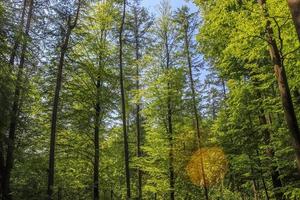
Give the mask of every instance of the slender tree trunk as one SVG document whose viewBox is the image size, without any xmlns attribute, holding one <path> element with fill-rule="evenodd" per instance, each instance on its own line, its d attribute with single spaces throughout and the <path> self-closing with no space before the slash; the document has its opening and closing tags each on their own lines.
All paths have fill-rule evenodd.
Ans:
<svg viewBox="0 0 300 200">
<path fill-rule="evenodd" d="M 295 26 L 299 41 L 300 41 L 300 0 L 287 0 L 288 5 L 290 9 L 293 20 Z"/>
<path fill-rule="evenodd" d="M 258 188 L 257 187 L 256 181 L 254 178 L 252 181 L 253 185 L 252 183 L 253 188 L 253 192 L 254 198 L 255 200 L 259 200 Z"/>
<path fill-rule="evenodd" d="M 123 65 L 123 36 L 125 20 L 126 10 L 126 0 L 123 0 L 123 8 L 121 24 L 119 32 L 119 59 L 120 79 L 121 100 L 122 112 L 123 131 L 124 143 L 124 155 L 125 167 L 126 187 L 126 199 L 130 199 L 131 197 L 130 177 L 129 160 L 129 156 L 128 137 L 126 119 L 126 115 L 125 94 L 124 84 Z"/>
<path fill-rule="evenodd" d="M 134 30 L 135 46 L 135 50 L 136 70 L 136 90 L 139 91 L 140 87 L 139 79 L 140 75 L 139 68 L 140 52 L 140 38 L 139 34 L 138 13 L 136 6 L 134 9 Z M 140 113 L 141 109 L 140 106 L 140 102 L 137 102 L 136 107 L 136 129 L 137 135 L 136 133 L 137 149 L 137 156 L 138 158 L 142 156 L 141 147 L 141 142 L 142 138 L 141 131 L 141 124 Z M 137 173 L 138 179 L 137 183 L 138 193 L 138 199 L 141 200 L 142 200 L 142 171 L 139 169 L 137 169 Z"/>
<path fill-rule="evenodd" d="M 170 93 L 171 85 L 169 81 L 168 84 L 167 82 L 168 88 L 167 109 L 167 124 L 168 128 L 169 148 L 169 176 L 170 196 L 170 200 L 174 200 L 175 198 L 175 181 L 174 168 L 173 163 L 174 165 L 173 138 L 173 133 L 172 114 L 171 95 Z M 170 69 L 171 68 L 170 63 L 170 54 L 168 40 L 168 35 L 169 34 L 165 33 L 165 39 L 166 59 L 166 68 L 168 73 Z"/>
<path fill-rule="evenodd" d="M 58 189 L 57 196 L 57 200 L 62 200 L 62 189 L 60 186 Z"/>
<path fill-rule="evenodd" d="M 259 189 L 257 181 L 255 178 L 254 170 L 252 166 L 251 167 L 251 173 L 253 177 L 252 179 L 252 183 L 253 195 L 255 200 L 259 200 Z M 249 155 L 249 159 L 252 160 L 252 159 Z"/>
<path fill-rule="evenodd" d="M 4 161 L 4 157 L 3 153 L 4 155 L 3 143 L 3 139 L 2 132 L 0 132 L 1 136 L 0 134 L 0 198 L 1 200 L 3 195 L 3 191 L 4 187 L 3 189 L 4 172 L 5 168 Z"/>
<path fill-rule="evenodd" d="M 280 179 L 280 175 L 276 167 L 271 163 L 270 169 L 271 171 L 271 177 L 275 195 L 276 200 L 282 200 L 283 198 L 283 193 L 279 190 L 282 188 L 282 184 Z M 270 119 L 268 123 L 268 121 L 267 118 L 263 109 L 261 109 L 260 112 L 259 119 L 260 125 L 264 126 L 271 125 L 272 125 L 272 123 Z M 270 145 L 271 135 L 272 134 L 270 129 L 268 128 L 264 128 L 263 131 L 264 137 L 264 141 L 265 145 L 269 146 Z M 265 154 L 271 161 L 272 162 L 274 162 L 274 150 L 272 147 L 268 147 L 266 150 Z M 258 90 L 257 93 L 258 98 L 262 99 L 262 96 L 260 92 Z M 257 155 L 259 155 L 258 151 L 257 150 Z M 262 173 L 261 171 L 261 175 L 263 175 Z"/>
<path fill-rule="evenodd" d="M 257 149 L 256 153 L 257 151 L 257 158 L 258 156 L 257 160 L 259 168 L 259 173 L 260 173 L 263 186 L 265 192 L 266 198 L 268 200 L 270 199 L 268 190 L 265 180 L 262 169 L 260 168 L 262 168 L 261 163 L 259 156 L 259 152 Z"/>
<path fill-rule="evenodd" d="M 0 199 L 2 200 L 3 198 L 4 187 L 2 186 L 4 186 L 5 166 L 4 153 L 5 155 L 4 148 L 4 134 L 1 129 L 0 132 L 1 130 L 0 135 Z"/>
<path fill-rule="evenodd" d="M 298 170 L 300 174 L 300 133 L 294 108 L 289 87 L 285 70 L 281 56 L 276 42 L 273 36 L 274 35 L 270 20 L 268 20 L 268 16 L 269 16 L 265 0 L 257 0 L 262 7 L 267 21 L 267 25 L 266 29 L 267 33 L 267 38 L 270 50 L 270 54 L 272 61 L 274 65 L 274 69 L 279 88 L 279 92 L 281 96 L 281 100 L 283 105 L 286 121 L 292 137 L 293 141 L 293 145 L 295 150 Z"/>
<path fill-rule="evenodd" d="M 100 196 L 98 195 L 100 194 L 99 189 L 99 159 L 100 155 L 99 138 L 100 121 L 101 121 L 100 117 L 101 111 L 100 97 L 101 81 L 101 75 L 100 75 L 103 62 L 102 56 L 100 53 L 99 58 L 99 63 L 98 65 L 99 67 L 96 85 L 96 96 L 95 111 L 95 115 L 94 134 L 94 180 L 93 187 L 94 191 L 93 196 L 94 194 L 94 200 L 99 200 Z M 104 30 L 101 30 L 101 34 L 100 39 L 102 43 L 105 38 L 106 38 L 106 34 Z"/>
<path fill-rule="evenodd" d="M 69 40 L 71 32 L 71 28 L 68 28 L 61 51 L 60 60 L 59 62 L 57 75 L 55 92 L 52 111 L 51 124 L 51 128 L 50 149 L 49 159 L 48 190 L 48 200 L 52 200 L 53 189 L 54 183 L 54 174 L 55 150 L 56 136 L 57 122 L 57 118 L 59 99 L 62 82 L 62 77 L 64 62 L 65 54 L 67 50 Z"/>
<path fill-rule="evenodd" d="M 76 27 L 79 15 L 81 3 L 81 0 L 78 0 L 78 3 L 76 15 L 73 24 L 72 21 L 71 16 L 68 17 L 68 25 L 66 35 L 65 35 L 63 43 L 61 47 L 60 57 L 58 65 L 55 92 L 53 102 L 51 121 L 51 133 L 50 142 L 49 161 L 48 178 L 47 195 L 47 199 L 49 200 L 53 200 L 54 175 L 55 171 L 55 145 L 56 141 L 57 123 L 57 119 L 58 109 L 60 97 L 60 92 L 62 84 L 63 66 L 64 68 L 65 55 L 68 49 L 68 46 L 71 34 L 73 29 Z"/>
<path fill-rule="evenodd" d="M 192 61 L 190 53 L 190 43 L 188 37 L 188 22 L 185 22 L 184 25 L 184 36 L 185 52 L 187 60 L 189 72 L 190 86 L 192 93 L 193 110 L 196 123 L 197 142 L 199 150 L 201 147 L 201 141 L 200 122 L 200 118 L 197 107 L 196 93 L 195 88 L 193 75 L 192 70 Z M 206 183 L 204 163 L 202 156 L 201 159 L 202 173 L 203 175 L 204 185 L 205 199 L 207 200 L 209 199 L 208 190 Z"/>
<path fill-rule="evenodd" d="M 276 200 L 282 200 L 283 198 L 283 193 L 278 189 L 282 188 L 282 184 L 280 179 L 279 177 L 279 173 L 275 166 L 273 165 L 272 164 L 270 168 L 271 172 L 271 175 L 273 187 L 275 191 L 275 196 Z M 269 129 L 264 129 L 264 139 L 265 145 L 270 145 L 270 138 L 271 134 Z M 263 125 L 268 125 L 268 123 L 263 110 L 261 111 L 261 115 L 259 116 L 260 124 Z M 274 157 L 274 152 L 273 148 L 268 148 L 266 151 L 266 156 L 268 156 L 273 163 Z M 277 191 L 278 190 L 280 191 Z"/>
<path fill-rule="evenodd" d="M 9 63 L 12 71 L 14 64 L 17 50 L 19 46 L 19 42 L 20 42 L 18 38 L 20 34 L 24 34 L 23 32 L 25 17 L 25 13 L 27 5 L 27 0 L 23 0 L 23 5 L 19 29 L 15 35 L 15 39 L 10 56 Z M 5 178 L 5 171 L 4 146 L 4 134 L 2 131 L 4 130 L 0 130 L 1 131 L 0 134 L 0 197 L 2 200 L 3 190 L 4 192 Z"/>
<path fill-rule="evenodd" d="M 97 92 L 97 97 L 95 108 L 95 119 L 94 138 L 94 182 L 93 186 L 94 190 L 94 200 L 99 200 L 99 132 L 100 114 L 100 106 L 99 95 L 100 83 L 99 76 L 96 85 Z"/>
<path fill-rule="evenodd" d="M 168 121 L 169 139 L 169 143 L 170 147 L 169 154 L 169 172 L 170 172 L 169 176 L 170 194 L 170 200 L 175 200 L 175 183 L 174 166 L 173 167 L 174 159 L 174 154 L 173 150 L 174 146 L 173 145 L 173 135 L 172 118 L 171 101 L 170 96 L 168 99 Z"/>
<path fill-rule="evenodd" d="M 3 198 L 8 200 L 12 198 L 10 192 L 10 181 L 11 171 L 13 167 L 14 158 L 13 156 L 15 144 L 15 139 L 16 131 L 19 115 L 20 99 L 20 95 L 22 88 L 22 82 L 24 70 L 25 58 L 27 49 L 29 33 L 31 22 L 33 10 L 33 5 L 34 1 L 30 0 L 29 5 L 29 9 L 26 24 L 24 35 L 24 41 L 22 45 L 20 61 L 18 69 L 16 84 L 12 106 L 11 117 L 10 119 L 9 134 L 7 151 L 6 160 L 3 182 Z M 13 61 L 12 64 L 14 63 Z"/>
<path fill-rule="evenodd" d="M 263 186 L 265 192 L 266 198 L 267 200 L 271 200 L 270 199 L 267 186 L 265 180 L 265 179 L 261 173 Z"/>
</svg>

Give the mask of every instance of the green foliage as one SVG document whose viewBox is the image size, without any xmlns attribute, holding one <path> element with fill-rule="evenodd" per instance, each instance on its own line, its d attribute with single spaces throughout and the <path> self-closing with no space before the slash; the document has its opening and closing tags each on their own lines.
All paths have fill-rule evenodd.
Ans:
<svg viewBox="0 0 300 200">
<path fill-rule="evenodd" d="M 127 1 L 123 53 L 125 96 L 132 198 L 138 199 L 138 170 L 141 170 L 143 199 L 169 199 L 171 191 L 170 181 L 171 165 L 174 169 L 175 199 L 204 199 L 204 188 L 193 184 L 186 171 L 191 156 L 201 148 L 217 147 L 224 150 L 228 164 L 228 171 L 224 179 L 207 187 L 210 200 L 268 199 L 275 199 L 282 195 L 287 199 L 300 199 L 300 177 L 297 171 L 293 148 L 283 111 L 266 38 L 266 23 L 270 20 L 287 74 L 297 116 L 300 117 L 299 90 L 300 78 L 299 43 L 286 1 L 266 0 L 269 16 L 264 16 L 262 9 L 256 1 L 226 0 L 193 0 L 201 12 L 193 12 L 186 6 L 173 11 L 168 1 L 161 1 L 158 15 L 154 17 L 138 0 Z M 119 0 L 83 1 L 78 24 L 72 33 L 65 57 L 63 69 L 63 84 L 60 96 L 56 142 L 54 199 L 93 199 L 95 147 L 95 130 L 99 126 L 99 190 L 101 199 L 126 199 L 126 189 L 122 127 L 119 82 L 119 43 L 118 38 L 123 1 Z M 45 9 L 42 4 L 49 5 L 41 1 L 35 2 L 34 14 L 29 38 L 24 35 L 25 24 L 20 27 L 21 5 L 19 1 L 0 1 L 0 153 L 6 154 L 9 142 L 8 134 L 20 55 L 25 40 L 29 42 L 25 56 L 24 75 L 21 86 L 21 102 L 18 114 L 11 185 L 13 199 L 37 200 L 46 198 L 51 115 L 56 74 L 62 42 L 66 34 L 65 26 L 70 16 L 74 15 L 71 1 L 58 1 Z M 137 156 L 137 114 L 139 114 L 141 127 L 141 155 Z M 201 145 L 198 144 L 195 113 L 199 114 Z M 15 63 L 11 65 L 8 58 L 16 52 Z M 99 122 L 96 122 L 97 104 L 100 108 Z M 17 50 L 12 52 L 17 41 Z M 141 113 L 136 113 L 139 104 Z M 274 178 L 278 179 L 279 185 L 274 182 Z M 1 164 L 6 158 L 0 157 Z M 189 60 L 192 69 L 189 73 Z M 194 83 L 194 94 L 191 87 Z"/>
</svg>

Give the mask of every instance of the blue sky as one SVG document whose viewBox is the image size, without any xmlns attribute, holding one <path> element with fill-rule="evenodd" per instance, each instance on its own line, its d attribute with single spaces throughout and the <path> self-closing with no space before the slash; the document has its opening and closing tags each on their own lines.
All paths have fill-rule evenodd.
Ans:
<svg viewBox="0 0 300 200">
<path fill-rule="evenodd" d="M 191 10 L 195 11 L 196 10 L 196 6 L 191 2 L 190 1 L 188 2 L 185 0 L 169 0 L 171 5 L 173 9 L 175 9 L 184 5 L 190 6 Z M 151 11 L 154 12 L 158 10 L 157 8 L 159 3 L 162 0 L 142 0 L 142 4 Z"/>
</svg>

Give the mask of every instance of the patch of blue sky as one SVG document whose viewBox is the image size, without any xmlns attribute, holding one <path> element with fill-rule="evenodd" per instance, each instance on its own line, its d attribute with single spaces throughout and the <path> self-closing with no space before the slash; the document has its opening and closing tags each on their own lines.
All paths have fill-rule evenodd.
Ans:
<svg viewBox="0 0 300 200">
<path fill-rule="evenodd" d="M 191 10 L 192 11 L 197 11 L 197 8 L 195 4 L 190 1 L 182 0 L 167 0 L 169 1 L 172 8 L 174 10 L 181 7 L 182 6 L 188 6 Z M 141 3 L 144 6 L 148 9 L 149 9 L 149 11 L 154 13 L 155 15 L 158 11 L 159 5 L 162 0 L 142 0 Z"/>
</svg>

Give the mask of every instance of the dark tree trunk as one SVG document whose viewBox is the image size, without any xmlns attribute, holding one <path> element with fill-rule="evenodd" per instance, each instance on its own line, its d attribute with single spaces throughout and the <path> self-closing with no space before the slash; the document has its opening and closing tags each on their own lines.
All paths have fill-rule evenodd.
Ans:
<svg viewBox="0 0 300 200">
<path fill-rule="evenodd" d="M 173 138 L 173 133 L 172 114 L 171 96 L 170 92 L 171 86 L 170 82 L 167 83 L 168 87 L 168 90 L 167 107 L 168 112 L 167 115 L 168 135 L 170 148 L 169 153 L 169 176 L 170 196 L 170 200 L 174 200 L 175 198 L 175 184 L 174 165 Z M 169 71 L 171 66 L 170 65 L 170 54 L 168 40 L 168 35 L 169 34 L 165 33 L 165 39 L 166 59 L 166 68 L 168 73 Z"/>
<path fill-rule="evenodd" d="M 0 135 L 1 139 L 0 137 L 0 199 L 2 199 L 3 193 L 3 188 L 4 190 L 3 186 L 4 174 L 5 168 L 4 161 L 4 157 L 3 153 L 4 155 L 3 142 L 3 137 L 4 136 Z M 0 132 L 1 135 L 3 133 L 1 132 Z"/>
<path fill-rule="evenodd" d="M 126 119 L 126 110 L 124 82 L 123 67 L 123 36 L 125 20 L 126 10 L 126 0 L 123 0 L 123 6 L 122 19 L 120 28 L 119 33 L 119 59 L 120 79 L 121 100 L 122 112 L 123 133 L 124 143 L 124 155 L 125 167 L 126 187 L 126 198 L 129 199 L 131 198 L 130 176 L 129 161 L 129 156 L 128 137 Z"/>
<path fill-rule="evenodd" d="M 190 88 L 192 93 L 192 97 L 193 109 L 196 125 L 197 140 L 197 144 L 199 149 L 201 148 L 201 139 L 200 122 L 200 118 L 197 107 L 196 93 L 195 88 L 193 75 L 192 68 L 192 61 L 190 53 L 190 43 L 188 37 L 188 33 L 189 25 L 187 21 L 185 21 L 183 25 L 184 27 L 184 39 L 185 51 L 188 67 L 190 83 Z M 205 199 L 207 200 L 209 199 L 208 190 L 208 189 L 205 183 L 205 169 L 203 163 L 203 158 L 201 158 L 202 173 L 203 175 L 204 185 Z"/>
<path fill-rule="evenodd" d="M 13 70 L 16 54 L 17 50 L 19 46 L 19 42 L 20 42 L 18 38 L 19 36 L 19 34 L 24 34 L 23 32 L 25 17 L 25 13 L 27 5 L 27 0 L 23 0 L 23 5 L 19 29 L 15 35 L 15 39 L 13 47 L 10 55 L 9 62 L 11 69 L 12 70 Z M 2 200 L 2 197 L 4 189 L 5 171 L 4 146 L 4 135 L 1 129 L 0 136 L 0 197 Z"/>
<path fill-rule="evenodd" d="M 274 69 L 279 88 L 279 92 L 281 96 L 281 100 L 283 105 L 286 121 L 293 140 L 293 144 L 295 151 L 296 155 L 296 159 L 299 173 L 300 173 L 300 134 L 296 116 L 291 96 L 290 89 L 288 83 L 286 74 L 282 59 L 276 42 L 272 35 L 274 35 L 270 20 L 267 19 L 269 15 L 266 6 L 265 0 L 259 0 L 258 2 L 262 7 L 264 11 L 264 15 L 266 16 L 267 22 L 266 33 L 267 31 L 267 38 L 270 50 L 270 54 L 272 61 L 274 65 Z"/>
<path fill-rule="evenodd" d="M 265 180 L 263 176 L 263 174 L 261 174 L 262 178 L 263 187 L 265 192 L 266 198 L 266 200 L 270 200 L 270 199 L 267 186 Z"/>
<path fill-rule="evenodd" d="M 263 186 L 264 191 L 266 196 L 266 199 L 268 200 L 270 199 L 268 190 L 264 176 L 263 172 L 261 168 L 262 168 L 261 162 L 259 156 L 259 152 L 257 149 L 256 153 L 257 151 L 257 163 L 259 167 L 259 171 L 261 178 Z"/>
<path fill-rule="evenodd" d="M 95 115 L 94 134 L 94 181 L 93 185 L 94 195 L 94 200 L 99 200 L 100 198 L 99 193 L 100 195 L 99 182 L 99 159 L 100 155 L 99 138 L 100 123 L 101 121 L 100 117 L 101 111 L 100 97 L 101 81 L 101 74 L 98 74 L 96 84 L 96 96 L 95 111 Z M 99 68 L 98 73 L 101 73 L 101 69 L 103 64 L 103 60 L 102 55 L 99 55 Z M 106 34 L 105 31 L 101 30 L 101 34 L 100 39 L 102 43 L 105 38 L 106 38 Z"/>
<path fill-rule="evenodd" d="M 171 100 L 169 96 L 168 101 L 168 119 L 169 143 L 170 147 L 169 154 L 169 175 L 170 193 L 170 200 L 175 200 L 175 181 L 174 172 L 174 168 L 173 164 L 174 164 L 173 140 L 173 134 L 172 119 L 172 115 Z"/>
<path fill-rule="evenodd" d="M 62 75 L 64 63 L 65 54 L 67 50 L 69 40 L 71 32 L 71 28 L 68 28 L 61 51 L 60 59 L 58 67 L 57 75 L 55 92 L 52 111 L 51 124 L 51 129 L 50 150 L 49 159 L 48 190 L 48 200 L 52 200 L 52 196 L 54 183 L 54 176 L 55 148 L 56 138 L 57 120 L 58 106 L 59 102 L 59 98 L 62 82 Z"/>
<path fill-rule="evenodd" d="M 300 40 L 300 0 L 287 0 L 288 5 L 290 9 L 293 20 L 296 30 L 298 37 L 299 42 Z"/>
<path fill-rule="evenodd" d="M 62 189 L 60 186 L 58 189 L 57 196 L 57 200 L 62 200 Z"/>
<path fill-rule="evenodd" d="M 94 138 L 94 186 L 94 200 L 99 200 L 99 132 L 100 114 L 100 105 L 99 96 L 100 82 L 99 77 L 96 84 L 97 93 L 97 97 L 95 108 L 95 119 Z"/>
<path fill-rule="evenodd" d="M 75 18 L 73 24 L 72 21 L 71 16 L 68 17 L 67 30 L 61 49 L 60 57 L 58 65 L 56 83 L 55 92 L 53 102 L 51 121 L 51 134 L 50 141 L 49 162 L 48 177 L 47 198 L 48 200 L 52 200 L 53 198 L 54 177 L 55 163 L 55 145 L 56 141 L 57 121 L 57 116 L 60 97 L 60 92 L 62 84 L 63 66 L 64 68 L 65 55 L 68 49 L 68 46 L 71 34 L 73 29 L 76 27 L 79 15 L 80 8 L 81 4 L 81 0 L 79 0 Z"/>
<path fill-rule="evenodd" d="M 253 186 L 252 184 L 253 190 L 254 200 L 259 200 L 259 193 L 256 181 L 255 179 L 252 180 Z"/>
<path fill-rule="evenodd" d="M 275 166 L 273 165 L 272 164 L 270 168 L 271 172 L 271 175 L 273 187 L 275 191 L 274 190 L 276 200 L 282 200 L 283 198 L 283 193 L 279 191 L 282 187 L 282 184 L 280 179 L 279 177 L 279 173 Z M 270 145 L 270 139 L 271 135 L 270 130 L 266 128 L 266 129 L 262 130 L 264 131 L 264 139 L 265 145 Z M 259 116 L 260 124 L 263 125 L 267 125 L 268 123 L 263 110 L 261 111 L 261 115 Z M 274 157 L 274 152 L 273 148 L 269 148 L 266 150 L 266 154 L 270 159 L 273 163 Z M 259 93 L 259 97 L 261 96 Z"/>
<path fill-rule="evenodd" d="M 18 69 L 16 84 L 13 101 L 9 128 L 8 144 L 7 151 L 5 167 L 3 181 L 3 198 L 8 200 L 12 198 L 10 192 L 10 183 L 11 171 L 13 167 L 14 158 L 13 155 L 14 151 L 15 143 L 16 130 L 19 116 L 20 102 L 20 96 L 22 88 L 22 81 L 23 77 L 25 60 L 25 56 L 27 49 L 29 33 L 31 22 L 33 10 L 33 5 L 34 1 L 30 0 L 29 5 L 29 9 L 26 24 L 24 35 L 25 39 L 22 45 L 20 61 Z M 12 62 L 12 66 L 13 64 L 15 62 Z M 25 3 L 24 6 L 26 6 Z"/>
<path fill-rule="evenodd" d="M 136 68 L 136 89 L 138 92 L 140 88 L 139 77 L 140 77 L 139 66 L 138 62 L 140 59 L 140 38 L 139 34 L 138 13 L 137 9 L 135 6 L 134 15 L 134 28 L 135 46 L 135 50 Z M 137 132 L 136 136 L 137 144 L 137 156 L 138 158 L 142 156 L 141 147 L 141 142 L 142 138 L 141 133 L 141 127 L 140 110 L 141 112 L 140 104 L 141 103 L 137 102 L 136 107 L 136 132 Z M 138 183 L 137 182 L 138 194 L 138 199 L 141 200 L 142 200 L 142 171 L 139 169 L 137 169 Z"/>
</svg>

